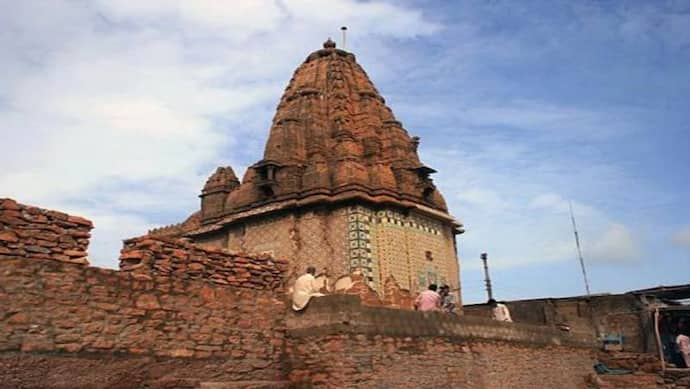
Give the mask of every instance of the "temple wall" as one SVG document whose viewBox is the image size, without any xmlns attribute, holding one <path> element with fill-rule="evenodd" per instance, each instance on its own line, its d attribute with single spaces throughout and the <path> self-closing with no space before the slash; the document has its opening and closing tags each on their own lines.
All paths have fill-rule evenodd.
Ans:
<svg viewBox="0 0 690 389">
<path fill-rule="evenodd" d="M 406 215 L 388 208 L 375 209 L 371 207 L 359 205 L 333 208 L 322 207 L 293 213 L 262 217 L 232 226 L 227 231 L 227 247 L 234 251 L 266 253 L 289 260 L 292 274 L 301 274 L 308 265 L 316 266 L 318 273 L 326 272 L 334 278 L 359 270 L 365 274 L 371 287 L 380 292 L 387 277 L 392 274 L 401 286 L 414 292 L 425 290 L 429 283 L 448 284 L 453 288 L 459 301 L 459 266 L 456 255 L 451 227 L 427 217 L 411 213 Z M 225 241 L 217 235 L 198 240 L 199 243 L 218 245 Z"/>
<path fill-rule="evenodd" d="M 278 257 L 290 259 L 290 269 L 293 275 L 304 273 L 307 266 L 311 265 L 316 267 L 319 273 L 327 270 L 329 274 L 336 275 L 349 274 L 349 266 L 346 260 L 348 252 L 347 227 L 347 217 L 344 208 L 331 210 L 324 207 L 310 210 L 296 214 L 285 214 L 254 219 L 238 225 L 230 227 L 227 231 L 227 246 L 230 250 L 243 252 L 266 253 Z M 199 243 L 207 243 L 204 239 Z"/>
</svg>

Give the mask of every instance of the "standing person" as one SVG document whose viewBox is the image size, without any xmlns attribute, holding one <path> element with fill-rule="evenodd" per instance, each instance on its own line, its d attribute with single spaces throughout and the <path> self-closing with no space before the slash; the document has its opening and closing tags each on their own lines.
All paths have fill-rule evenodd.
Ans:
<svg viewBox="0 0 690 389">
<path fill-rule="evenodd" d="M 454 314 L 455 302 L 454 296 L 450 293 L 450 289 L 448 285 L 442 285 L 440 291 L 441 303 L 440 301 L 441 308 L 444 312 L 450 314 Z"/>
<path fill-rule="evenodd" d="M 508 322 L 512 322 L 512 319 L 509 310 L 507 306 L 503 304 L 498 302 L 492 298 L 493 299 L 489 299 L 488 304 L 492 307 L 493 319 L 499 321 Z"/>
<path fill-rule="evenodd" d="M 681 356 L 686 368 L 690 367 L 690 337 L 688 336 L 690 332 L 687 323 L 682 323 L 679 328 L 679 333 L 676 339 L 677 349 Z"/>
<path fill-rule="evenodd" d="M 437 284 L 432 284 L 427 288 L 429 289 L 424 291 L 419 294 L 415 301 L 415 308 L 420 311 L 435 311 L 439 310 L 440 306 L 440 296 L 437 292 Z"/>
<path fill-rule="evenodd" d="M 293 302 L 292 307 L 294 311 L 299 311 L 305 308 L 312 297 L 319 297 L 324 295 L 318 292 L 318 289 L 315 284 L 315 274 L 316 270 L 314 266 L 310 266 L 306 269 L 306 273 L 298 278 L 295 282 L 293 294 L 292 298 Z"/>
</svg>

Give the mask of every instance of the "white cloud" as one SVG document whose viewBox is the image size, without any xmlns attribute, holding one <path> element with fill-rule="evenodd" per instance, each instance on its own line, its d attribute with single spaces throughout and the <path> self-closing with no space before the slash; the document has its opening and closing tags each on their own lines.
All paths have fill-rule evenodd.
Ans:
<svg viewBox="0 0 690 389">
<path fill-rule="evenodd" d="M 600 237 L 593 239 L 591 245 L 585 252 L 587 260 L 591 262 L 612 263 L 617 263 L 634 261 L 640 258 L 640 249 L 636 239 L 628 228 L 620 224 L 611 224 Z"/>
<path fill-rule="evenodd" d="M 71 211 L 94 220 L 96 228 L 90 252 L 97 264 L 114 266 L 121 239 L 140 234 L 155 224 L 180 221 L 199 205 L 196 197 L 206 176 L 218 165 L 246 166 L 258 159 L 271 122 L 268 106 L 274 107 L 290 75 L 303 58 L 343 24 L 350 25 L 357 52 L 385 46 L 386 38 L 407 38 L 434 33 L 440 26 L 425 19 L 421 12 L 385 2 L 331 1 L 328 5 L 311 1 L 100 1 L 84 4 L 68 1 L 34 2 L 11 2 L 0 12 L 0 86 L 0 139 L 7 145 L 0 155 L 0 196 L 9 196 L 26 203 Z"/>
<path fill-rule="evenodd" d="M 675 245 L 682 247 L 690 247 L 690 227 L 686 227 L 679 230 L 672 235 L 671 240 Z"/>
</svg>

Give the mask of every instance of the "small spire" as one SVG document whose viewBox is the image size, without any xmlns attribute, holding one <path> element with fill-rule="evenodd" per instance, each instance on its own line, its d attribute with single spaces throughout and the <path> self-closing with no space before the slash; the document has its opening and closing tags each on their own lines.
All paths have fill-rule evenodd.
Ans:
<svg viewBox="0 0 690 389">
<path fill-rule="evenodd" d="M 334 48 L 336 47 L 336 43 L 329 37 L 323 44 L 323 47 L 327 49 L 330 48 Z"/>
</svg>

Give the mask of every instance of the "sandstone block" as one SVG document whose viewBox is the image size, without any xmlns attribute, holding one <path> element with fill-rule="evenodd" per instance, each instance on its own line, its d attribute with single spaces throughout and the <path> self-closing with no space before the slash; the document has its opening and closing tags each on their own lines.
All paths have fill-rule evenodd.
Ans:
<svg viewBox="0 0 690 389">
<path fill-rule="evenodd" d="M 48 248 L 36 245 L 29 245 L 24 247 L 26 251 L 33 253 L 37 253 L 48 254 L 52 251 Z"/>
<path fill-rule="evenodd" d="M 11 316 L 7 319 L 7 323 L 10 324 L 25 324 L 29 323 L 29 316 L 24 313 L 20 312 Z"/>
<path fill-rule="evenodd" d="M 0 241 L 6 242 L 10 242 L 15 243 L 19 241 L 17 235 L 14 231 L 8 230 L 3 230 L 5 231 L 0 231 Z"/>
<path fill-rule="evenodd" d="M 151 294 L 143 294 L 138 297 L 135 304 L 137 308 L 146 309 L 160 309 L 160 304 L 157 297 Z"/>
<path fill-rule="evenodd" d="M 67 220 L 70 222 L 78 225 L 87 227 L 91 228 L 93 227 L 93 223 L 89 220 L 82 217 L 76 216 L 68 216 Z"/>
<path fill-rule="evenodd" d="M 16 201 L 6 198 L 4 199 L 0 199 L 0 210 L 19 210 L 20 208 Z"/>
<path fill-rule="evenodd" d="M 24 338 L 22 343 L 21 350 L 22 352 L 43 351 L 51 351 L 55 348 L 52 339 L 46 335 L 42 334 L 28 334 Z"/>
<path fill-rule="evenodd" d="M 184 349 L 174 349 L 169 352 L 169 355 L 173 357 L 183 357 L 188 358 L 194 356 L 194 350 Z"/>
<path fill-rule="evenodd" d="M 84 257 L 88 254 L 84 251 L 78 250 L 71 249 L 73 250 L 64 250 L 62 254 L 67 255 L 71 257 Z"/>
</svg>

